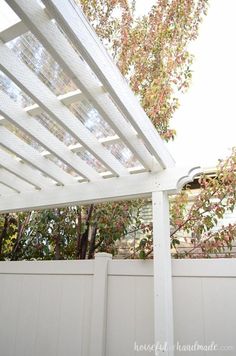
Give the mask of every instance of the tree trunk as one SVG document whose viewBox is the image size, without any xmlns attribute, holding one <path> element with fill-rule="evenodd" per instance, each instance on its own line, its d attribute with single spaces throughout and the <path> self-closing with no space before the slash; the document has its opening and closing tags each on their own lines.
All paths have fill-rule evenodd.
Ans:
<svg viewBox="0 0 236 356">
<path fill-rule="evenodd" d="M 4 224 L 3 229 L 0 235 L 0 260 L 2 257 L 2 250 L 3 242 L 7 235 L 7 232 L 9 220 L 9 214 L 6 214 L 4 217 Z"/>
<path fill-rule="evenodd" d="M 21 240 L 23 236 L 25 230 L 30 220 L 31 215 L 31 211 L 29 214 L 28 212 L 28 214 L 22 224 L 19 220 L 18 226 L 18 230 L 15 244 L 14 244 L 11 255 L 11 260 L 15 261 L 18 260 L 18 253 Z"/>
<path fill-rule="evenodd" d="M 95 225 L 92 229 L 90 242 L 88 255 L 88 259 L 92 259 L 94 257 L 95 247 L 95 242 L 97 230 L 97 228 Z"/>
<path fill-rule="evenodd" d="M 91 219 L 94 206 L 95 205 L 91 204 L 88 209 L 85 225 L 85 232 L 82 234 L 81 239 L 80 247 L 79 252 L 79 259 L 86 259 L 86 255 L 87 251 L 88 243 L 89 230 L 90 222 Z"/>
<path fill-rule="evenodd" d="M 60 252 L 60 235 L 58 234 L 54 236 L 55 242 L 55 248 L 54 253 L 55 251 L 55 257 L 54 255 L 55 260 L 59 260 L 61 259 Z"/>
<path fill-rule="evenodd" d="M 77 215 L 78 220 L 77 229 L 77 238 L 76 247 L 76 251 L 75 256 L 76 254 L 76 259 L 79 259 L 80 258 L 80 254 L 81 238 L 81 232 L 82 218 L 81 209 L 80 207 Z"/>
</svg>

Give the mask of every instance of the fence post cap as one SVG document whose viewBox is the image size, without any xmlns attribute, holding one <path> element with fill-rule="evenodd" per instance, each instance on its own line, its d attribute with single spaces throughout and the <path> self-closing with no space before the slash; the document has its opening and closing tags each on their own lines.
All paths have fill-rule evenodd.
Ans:
<svg viewBox="0 0 236 356">
<path fill-rule="evenodd" d="M 104 252 L 100 252 L 95 254 L 95 259 L 100 258 L 112 259 L 112 254 L 111 254 Z"/>
</svg>

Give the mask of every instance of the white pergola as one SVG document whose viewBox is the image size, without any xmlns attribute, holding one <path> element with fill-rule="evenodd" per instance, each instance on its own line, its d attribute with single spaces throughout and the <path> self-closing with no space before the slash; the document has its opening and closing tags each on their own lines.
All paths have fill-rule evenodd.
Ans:
<svg viewBox="0 0 236 356">
<path fill-rule="evenodd" d="M 169 224 L 168 195 L 176 192 L 200 171 L 196 168 L 191 169 L 176 166 L 165 145 L 117 68 L 105 50 L 79 7 L 71 0 L 30 0 L 6 0 L 16 19 L 13 24 L 0 32 L 0 84 L 2 89 L 0 95 L 0 213 L 36 209 L 50 208 L 76 204 L 84 204 L 152 196 L 153 206 L 153 218 L 155 302 L 155 342 L 173 344 L 173 326 L 171 261 L 169 243 Z M 103 350 L 96 350 L 96 355 L 103 355 Z M 174 355 L 172 350 L 162 354 Z M 35 47 L 30 48 L 33 41 Z"/>
</svg>

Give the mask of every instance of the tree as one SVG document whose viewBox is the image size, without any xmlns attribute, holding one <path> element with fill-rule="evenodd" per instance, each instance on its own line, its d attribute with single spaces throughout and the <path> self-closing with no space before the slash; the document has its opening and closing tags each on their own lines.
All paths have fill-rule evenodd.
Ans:
<svg viewBox="0 0 236 356">
<path fill-rule="evenodd" d="M 186 187 L 170 201 L 171 231 L 170 240 L 171 246 L 175 251 L 173 255 L 177 258 L 186 258 L 203 257 L 207 258 L 220 255 L 227 257 L 231 256 L 232 245 L 236 237 L 236 224 L 229 224 L 225 226 L 220 224 L 226 212 L 233 212 L 236 207 L 236 148 L 233 148 L 231 154 L 227 159 L 220 161 L 213 177 L 206 175 L 202 175 L 199 180 L 200 190 L 199 194 L 195 197 L 190 208 L 189 206 L 191 191 Z M 142 239 L 139 248 L 142 257 L 148 257 L 152 252 L 152 237 L 150 233 Z M 180 243 L 180 236 L 187 238 L 191 237 L 192 248 L 188 249 L 183 252 L 179 247 Z M 144 233 L 146 228 L 144 225 Z"/>
<path fill-rule="evenodd" d="M 162 137 L 167 140 L 175 138 L 175 131 L 169 127 L 171 117 L 179 105 L 177 92 L 184 91 L 188 88 L 192 78 L 191 65 L 194 57 L 188 51 L 188 44 L 197 38 L 199 27 L 208 8 L 208 0 L 158 0 L 147 15 L 137 18 L 135 14 L 135 1 L 122 0 L 81 0 L 80 2 L 86 15 L 119 67 L 123 75 L 127 78 L 133 91 L 137 94 L 144 109 Z"/>
<path fill-rule="evenodd" d="M 135 1 L 123 0 L 80 0 L 82 7 L 100 37 L 138 97 L 147 114 L 164 140 L 174 139 L 175 130 L 170 127 L 170 120 L 179 105 L 178 93 L 186 90 L 191 82 L 193 57 L 188 50 L 189 43 L 197 38 L 199 27 L 207 11 L 208 0 L 158 0 L 147 15 L 139 17 L 135 16 Z M 2 259 L 11 259 L 34 258 L 49 259 L 92 258 L 95 251 L 103 251 L 116 252 L 116 241 L 133 230 L 140 230 L 144 233 L 139 248 L 140 257 L 144 258 L 151 255 L 152 247 L 151 224 L 144 225 L 140 215 L 144 201 L 134 201 L 122 203 L 113 203 L 96 206 L 74 207 L 27 213 L 5 215 L 0 218 L 0 255 Z M 172 246 L 177 249 L 179 240 L 177 235 L 178 231 L 194 232 L 196 241 L 203 233 L 205 242 L 202 246 L 202 251 L 207 245 L 210 249 L 222 248 L 221 243 L 231 242 L 235 233 L 235 228 L 231 226 L 213 236 L 208 235 L 211 228 L 228 208 L 233 209 L 235 205 L 234 186 L 235 164 L 235 151 L 226 163 L 220 163 L 216 179 L 201 178 L 202 191 L 190 211 L 186 211 L 187 199 L 187 190 L 183 191 L 171 204 L 172 222 L 173 227 Z M 57 67 L 51 77 L 56 80 Z M 212 202 L 212 198 L 217 199 L 217 204 Z M 175 256 L 180 257 L 178 250 Z"/>
<path fill-rule="evenodd" d="M 236 148 L 234 148 L 231 155 L 225 160 L 219 162 L 215 176 L 212 178 L 206 175 L 201 176 L 199 181 L 200 185 L 200 193 L 196 196 L 190 209 L 186 209 L 189 201 L 189 195 L 187 190 L 184 191 L 175 198 L 171 206 L 171 210 L 172 222 L 174 229 L 171 235 L 172 241 L 172 245 L 176 250 L 176 257 L 193 257 L 195 252 L 197 252 L 196 256 L 210 257 L 212 255 L 226 252 L 226 257 L 232 249 L 232 244 L 236 236 L 236 224 L 229 224 L 225 226 L 219 224 L 226 212 L 233 212 L 236 206 Z M 193 246 L 191 250 L 182 254 L 178 249 L 179 240 L 176 236 L 178 232 L 191 234 Z"/>
</svg>

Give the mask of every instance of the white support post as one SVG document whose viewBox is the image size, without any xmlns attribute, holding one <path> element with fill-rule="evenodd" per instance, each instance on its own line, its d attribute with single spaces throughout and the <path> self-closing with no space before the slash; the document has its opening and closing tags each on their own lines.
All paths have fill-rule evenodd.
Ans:
<svg viewBox="0 0 236 356">
<path fill-rule="evenodd" d="M 153 236 L 154 258 L 154 324 L 155 322 L 154 330 L 156 349 L 156 355 L 174 356 L 174 352 L 173 348 L 174 344 L 173 317 L 172 283 L 171 259 L 170 248 L 170 234 L 169 211 L 168 196 L 166 191 L 152 192 L 153 214 Z"/>
<path fill-rule="evenodd" d="M 108 262 L 112 259 L 112 255 L 107 253 L 98 253 L 95 255 L 94 268 L 93 291 L 92 308 L 91 327 L 89 356 L 104 356 L 105 354 L 106 329 L 107 315 L 107 276 Z"/>
</svg>

